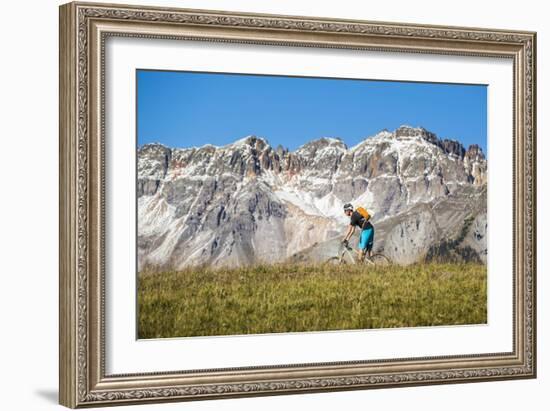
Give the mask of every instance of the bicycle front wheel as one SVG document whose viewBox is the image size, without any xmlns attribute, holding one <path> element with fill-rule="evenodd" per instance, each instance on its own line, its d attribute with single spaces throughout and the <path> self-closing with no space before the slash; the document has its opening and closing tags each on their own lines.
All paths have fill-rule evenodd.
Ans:
<svg viewBox="0 0 550 411">
<path fill-rule="evenodd" d="M 390 259 L 384 255 L 380 253 L 378 253 L 372 255 L 369 260 L 372 263 L 376 266 L 389 266 L 391 263 Z"/>
</svg>

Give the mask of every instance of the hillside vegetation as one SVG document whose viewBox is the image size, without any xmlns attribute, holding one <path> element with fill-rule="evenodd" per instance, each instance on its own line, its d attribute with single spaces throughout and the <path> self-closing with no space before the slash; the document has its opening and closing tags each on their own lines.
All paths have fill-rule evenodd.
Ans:
<svg viewBox="0 0 550 411">
<path fill-rule="evenodd" d="M 251 266 L 234 269 L 192 268 L 182 271 L 154 272 L 148 271 L 140 272 L 138 280 L 138 338 L 153 338 L 228 335 L 379 328 L 474 324 L 487 323 L 487 285 L 486 266 L 479 264 L 449 264 L 431 263 L 407 266 L 371 267 L 356 265 L 341 266 L 288 264 Z"/>
</svg>

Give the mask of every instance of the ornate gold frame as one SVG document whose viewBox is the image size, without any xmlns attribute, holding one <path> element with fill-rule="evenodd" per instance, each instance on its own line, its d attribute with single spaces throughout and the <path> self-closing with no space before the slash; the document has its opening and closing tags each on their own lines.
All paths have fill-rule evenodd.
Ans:
<svg viewBox="0 0 550 411">
<path fill-rule="evenodd" d="M 536 374 L 535 286 L 536 254 L 535 233 L 536 225 L 535 202 L 536 138 L 535 117 L 536 33 L 528 32 L 311 18 L 303 17 L 81 3 L 70 3 L 60 6 L 60 403 L 69 407 L 77 407 L 180 400 L 192 400 L 270 394 L 280 394 L 523 378 L 534 378 Z M 104 41 L 109 36 L 125 36 L 149 38 L 194 39 L 208 41 L 371 50 L 499 57 L 512 59 L 514 64 L 514 230 L 516 249 L 514 257 L 514 348 L 512 352 L 481 355 L 280 366 L 131 375 L 105 375 L 104 358 L 104 178 L 103 87 Z"/>
</svg>

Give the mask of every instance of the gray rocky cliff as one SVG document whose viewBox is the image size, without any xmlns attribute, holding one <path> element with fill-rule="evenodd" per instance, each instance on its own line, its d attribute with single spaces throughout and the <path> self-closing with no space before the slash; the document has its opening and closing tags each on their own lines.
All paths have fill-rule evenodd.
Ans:
<svg viewBox="0 0 550 411">
<path fill-rule="evenodd" d="M 139 148 L 137 169 L 138 221 L 138 265 L 177 268 L 201 264 L 235 266 L 260 262 L 275 262 L 298 256 L 307 259 L 316 254 L 308 251 L 334 239 L 344 230 L 347 222 L 342 212 L 343 203 L 365 206 L 372 214 L 377 233 L 375 243 L 397 262 L 405 264 L 436 256 L 438 244 L 450 240 L 463 228 L 465 219 L 472 219 L 460 244 L 472 252 L 471 257 L 483 261 L 486 254 L 486 210 L 467 206 L 474 201 L 482 204 L 486 195 L 487 162 L 479 146 L 464 147 L 455 140 L 441 139 L 425 129 L 402 126 L 393 132 L 383 131 L 350 148 L 338 139 L 327 137 L 312 141 L 292 152 L 282 147 L 272 148 L 264 138 L 250 136 L 221 147 L 209 145 L 196 148 L 169 148 L 159 144 L 148 144 Z"/>
</svg>

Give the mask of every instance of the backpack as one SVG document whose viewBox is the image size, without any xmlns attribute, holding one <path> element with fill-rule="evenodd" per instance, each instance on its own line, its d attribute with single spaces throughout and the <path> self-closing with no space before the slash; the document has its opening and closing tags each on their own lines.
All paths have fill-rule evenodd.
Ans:
<svg viewBox="0 0 550 411">
<path fill-rule="evenodd" d="M 371 216 L 368 211 L 364 208 L 362 207 L 358 207 L 356 210 L 361 216 L 365 218 L 365 221 L 367 221 L 369 220 Z"/>
</svg>

